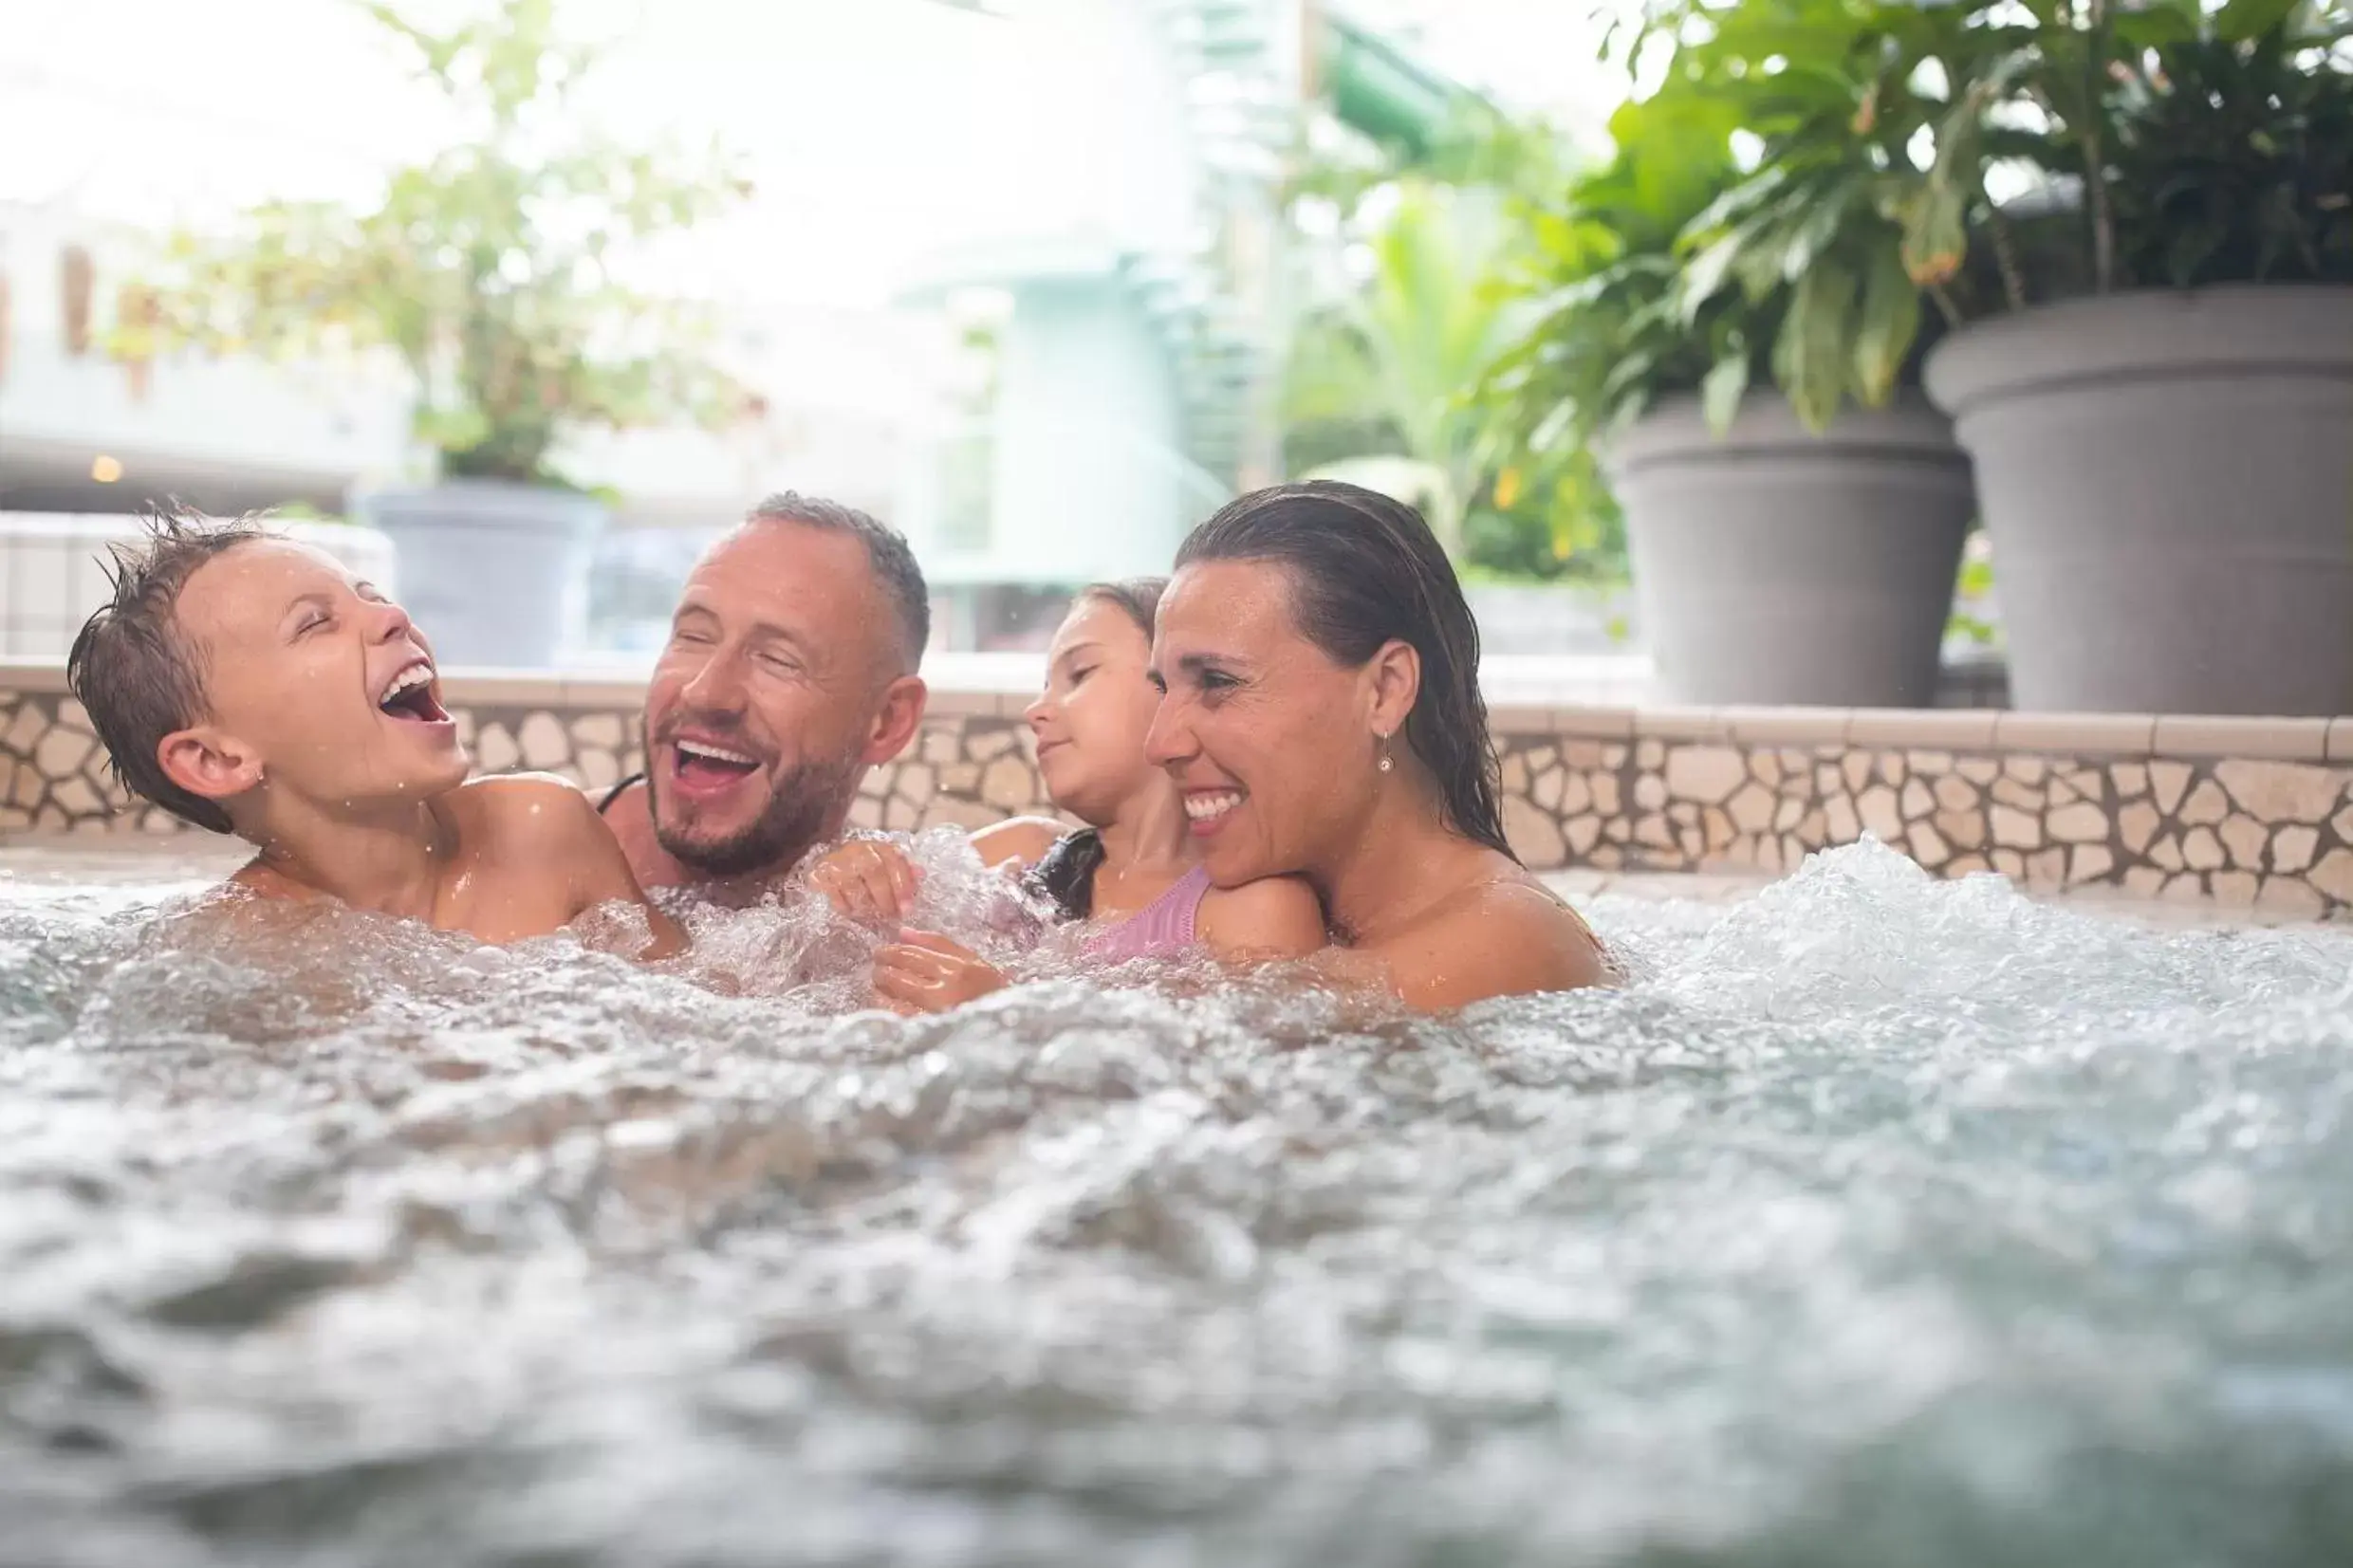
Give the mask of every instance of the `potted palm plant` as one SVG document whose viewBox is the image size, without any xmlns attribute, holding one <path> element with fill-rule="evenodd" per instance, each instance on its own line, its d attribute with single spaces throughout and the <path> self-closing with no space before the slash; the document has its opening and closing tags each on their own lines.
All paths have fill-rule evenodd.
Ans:
<svg viewBox="0 0 2353 1568">
<path fill-rule="evenodd" d="M 2108 0 L 2076 7 L 1967 5 L 1941 55 L 1951 102 L 1908 212 L 1907 253 L 1917 276 L 1933 288 L 1985 255 L 2001 285 L 1986 314 L 1952 334 L 1929 360 L 1926 383 L 1973 455 L 2000 572 L 2015 701 L 2026 708 L 2293 714 L 2344 713 L 2353 704 L 2353 67 L 2342 42 L 2353 28 L 2345 7 L 2257 0 L 2127 9 Z M 2029 170 L 2041 183 L 2030 220 L 1989 189 L 2002 171 Z"/>
<path fill-rule="evenodd" d="M 1890 174 L 1869 155 L 1903 132 L 1888 121 L 1874 140 L 1852 130 L 1877 78 L 1836 58 L 1788 83 L 1753 80 L 1725 65 L 1753 44 L 1717 18 L 1711 50 L 1686 45 L 1668 88 L 1618 113 L 1614 160 L 1572 185 L 1566 208 L 1546 228 L 1550 311 L 1499 369 L 1497 386 L 1525 409 L 1539 449 L 1563 439 L 1599 446 L 1624 514 L 1640 611 L 1662 698 L 1680 702 L 1922 706 L 1935 701 L 1942 634 L 1973 505 L 1968 466 L 1944 421 L 1915 392 L 1922 320 L 1918 291 L 1904 272 Z M 1733 153 L 1735 131 L 1763 138 L 1763 160 L 1747 171 Z"/>
<path fill-rule="evenodd" d="M 605 508 L 597 497 L 565 480 L 558 467 L 563 440 L 583 432 L 728 421 L 745 405 L 742 392 L 710 357 L 708 317 L 681 301 L 650 294 L 628 280 L 649 242 L 698 223 L 743 192 L 719 158 L 695 162 L 610 145 L 582 129 L 568 101 L 594 55 L 557 37 L 548 0 L 499 0 L 484 14 L 437 33 L 409 22 L 387 3 L 364 7 L 413 53 L 470 136 L 428 161 L 392 173 L 380 202 L 364 212 L 311 202 L 271 202 L 244 212 L 226 233 L 175 235 L 157 268 L 143 319 L 126 326 L 116 351 L 133 359 L 176 345 L 285 356 L 391 349 L 415 385 L 415 434 L 435 457 L 435 484 L 355 497 L 356 509 L 396 540 L 402 593 L 451 663 L 534 666 L 552 662 L 562 640 L 567 598 Z"/>
</svg>

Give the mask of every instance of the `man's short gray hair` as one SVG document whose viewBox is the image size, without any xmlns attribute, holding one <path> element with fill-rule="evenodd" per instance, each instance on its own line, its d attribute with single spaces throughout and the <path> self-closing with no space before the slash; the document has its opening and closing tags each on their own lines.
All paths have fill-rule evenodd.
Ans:
<svg viewBox="0 0 2353 1568">
<path fill-rule="evenodd" d="M 927 582 L 903 535 L 863 511 L 833 501 L 785 491 L 766 497 L 747 516 L 746 523 L 787 522 L 857 537 L 864 547 L 872 569 L 891 604 L 899 635 L 899 651 L 906 673 L 916 673 L 929 639 L 930 611 Z"/>
</svg>

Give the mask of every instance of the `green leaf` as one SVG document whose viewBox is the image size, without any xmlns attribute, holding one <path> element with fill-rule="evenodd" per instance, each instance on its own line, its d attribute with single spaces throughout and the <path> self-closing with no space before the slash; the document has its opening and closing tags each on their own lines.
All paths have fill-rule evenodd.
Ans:
<svg viewBox="0 0 2353 1568">
<path fill-rule="evenodd" d="M 1720 436 L 1729 429 L 1748 386 L 1751 374 L 1750 358 L 1744 351 L 1726 356 L 1713 366 L 1702 382 L 1700 390 L 1703 415 L 1710 429 Z"/>
<path fill-rule="evenodd" d="M 2284 25 L 2300 8 L 2303 0 L 2228 0 L 2212 17 L 2212 25 L 2217 37 L 2230 44 L 2247 43 L 2264 37 Z"/>
<path fill-rule="evenodd" d="M 1827 426 L 1845 392 L 1847 357 L 1845 350 L 1848 318 L 1855 303 L 1856 280 L 1843 265 L 1833 260 L 1822 263 L 1798 284 L 1773 351 L 1775 378 L 1804 422 L 1817 433 Z"/>
<path fill-rule="evenodd" d="M 1899 372 L 1918 336 L 1921 313 L 1919 292 L 1907 273 L 1899 246 L 1890 237 L 1874 248 L 1864 277 L 1861 308 L 1852 352 L 1853 384 L 1858 398 L 1867 406 L 1880 407 L 1891 397 Z"/>
</svg>

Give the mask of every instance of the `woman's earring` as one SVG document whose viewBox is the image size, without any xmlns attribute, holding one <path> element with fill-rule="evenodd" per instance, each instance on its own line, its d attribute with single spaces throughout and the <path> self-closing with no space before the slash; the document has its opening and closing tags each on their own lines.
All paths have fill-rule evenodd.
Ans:
<svg viewBox="0 0 2353 1568">
<path fill-rule="evenodd" d="M 1389 738 L 1386 734 L 1379 736 L 1380 747 L 1380 755 L 1378 765 L 1379 771 L 1384 774 L 1391 772 L 1393 767 L 1393 760 L 1389 750 Z"/>
</svg>

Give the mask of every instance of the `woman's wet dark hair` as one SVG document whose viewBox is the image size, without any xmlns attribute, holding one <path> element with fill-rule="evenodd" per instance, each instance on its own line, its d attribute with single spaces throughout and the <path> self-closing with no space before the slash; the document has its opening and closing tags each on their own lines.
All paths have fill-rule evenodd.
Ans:
<svg viewBox="0 0 2353 1568">
<path fill-rule="evenodd" d="M 1082 920 L 1091 915 L 1093 876 L 1105 856 L 1099 832 L 1088 827 L 1069 834 L 1057 840 L 1026 877 L 1031 889 L 1048 898 L 1065 919 Z M 1091 600 L 1109 604 L 1126 614 L 1149 641 L 1153 634 L 1158 604 L 1168 583 L 1167 578 L 1150 577 L 1093 583 L 1082 588 L 1074 598 L 1072 609 Z"/>
<path fill-rule="evenodd" d="M 1438 785 L 1446 822 L 1454 830 L 1516 860 L 1501 825 L 1499 767 L 1478 683 L 1479 639 L 1476 624 L 1447 557 L 1423 517 L 1409 506 L 1360 487 L 1329 480 L 1272 487 L 1240 496 L 1195 529 L 1176 553 L 1176 567 L 1211 561 L 1264 561 L 1288 569 L 1292 615 L 1302 634 L 1343 667 L 1362 667 L 1391 638 L 1407 642 L 1420 656 L 1420 689 L 1402 733 Z"/>
</svg>

